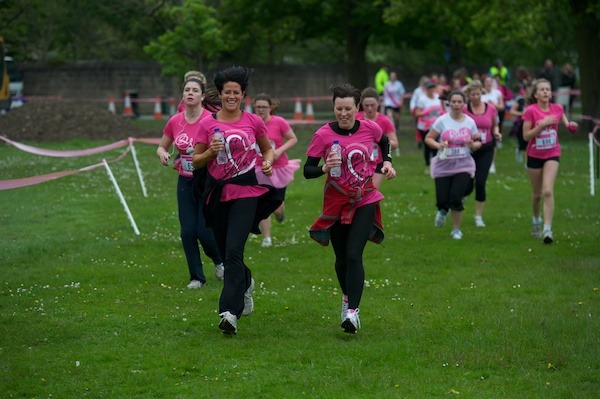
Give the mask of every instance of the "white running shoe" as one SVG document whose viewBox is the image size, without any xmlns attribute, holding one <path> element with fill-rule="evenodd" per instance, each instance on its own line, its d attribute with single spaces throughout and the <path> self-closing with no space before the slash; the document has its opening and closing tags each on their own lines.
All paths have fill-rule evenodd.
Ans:
<svg viewBox="0 0 600 399">
<path fill-rule="evenodd" d="M 219 329 L 221 329 L 224 334 L 237 334 L 237 317 L 229 312 L 230 311 L 226 311 L 218 315 L 222 318 L 219 324 Z"/>
<path fill-rule="evenodd" d="M 217 279 L 218 280 L 223 281 L 224 279 L 224 271 L 225 271 L 223 263 L 219 263 L 221 264 L 215 265 L 215 276 Z"/>
<path fill-rule="evenodd" d="M 496 174 L 496 170 L 495 163 L 492 163 L 489 169 L 489 173 L 492 174 Z"/>
<path fill-rule="evenodd" d="M 252 294 L 253 291 L 255 287 L 255 283 L 253 278 L 251 278 L 251 282 L 250 285 L 244 294 L 244 308 L 242 312 L 242 316 L 246 316 L 250 315 L 253 311 L 254 305 Z"/>
<path fill-rule="evenodd" d="M 189 284 L 187 286 L 188 289 L 198 289 L 202 287 L 203 285 L 203 283 L 197 280 L 191 280 Z"/>
<path fill-rule="evenodd" d="M 476 227 L 486 227 L 486 226 L 481 216 L 475 216 L 475 223 Z"/>
<path fill-rule="evenodd" d="M 350 309 L 347 311 L 347 315 L 344 321 L 342 322 L 341 326 L 344 332 L 349 333 L 353 333 L 355 334 L 360 327 L 359 309 Z"/>
<path fill-rule="evenodd" d="M 534 238 L 542 238 L 542 227 L 541 223 L 533 223 L 532 226 L 531 233 Z"/>
<path fill-rule="evenodd" d="M 543 231 L 543 242 L 546 244 L 551 244 L 553 241 L 553 234 L 551 230 L 547 229 Z"/>
<path fill-rule="evenodd" d="M 463 238 L 463 234 L 460 229 L 453 229 L 451 233 L 452 238 L 455 240 L 460 240 Z"/>
<path fill-rule="evenodd" d="M 348 301 L 346 296 L 344 295 L 342 299 L 341 315 L 341 319 L 342 323 L 346 319 L 348 310 Z"/>
<path fill-rule="evenodd" d="M 439 228 L 443 226 L 445 224 L 447 213 L 443 211 L 439 210 L 438 211 L 436 214 L 434 222 L 434 226 Z"/>
<path fill-rule="evenodd" d="M 269 237 L 267 237 L 262 240 L 262 247 L 271 247 L 272 245 L 272 239 Z"/>
</svg>

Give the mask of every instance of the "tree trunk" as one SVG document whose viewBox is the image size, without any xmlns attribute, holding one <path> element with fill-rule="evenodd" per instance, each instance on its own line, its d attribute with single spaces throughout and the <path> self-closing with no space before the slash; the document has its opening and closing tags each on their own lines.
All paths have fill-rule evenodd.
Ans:
<svg viewBox="0 0 600 399">
<path fill-rule="evenodd" d="M 348 82 L 357 88 L 362 91 L 365 87 L 369 86 L 369 81 L 367 64 L 366 59 L 366 51 L 368 40 L 368 36 L 362 33 L 360 29 L 352 28 L 348 28 L 346 34 L 346 43 L 348 57 L 347 66 L 347 70 Z"/>
<path fill-rule="evenodd" d="M 577 85 L 581 90 L 582 114 L 587 117 L 592 117 L 599 121 L 600 117 L 600 20 L 592 13 L 586 11 L 589 6 L 590 1 L 572 0 L 571 4 L 575 29 L 575 44 L 579 57 L 580 81 Z M 591 131 L 594 125 L 592 121 L 587 118 L 583 121 L 581 132 L 587 133 Z"/>
</svg>

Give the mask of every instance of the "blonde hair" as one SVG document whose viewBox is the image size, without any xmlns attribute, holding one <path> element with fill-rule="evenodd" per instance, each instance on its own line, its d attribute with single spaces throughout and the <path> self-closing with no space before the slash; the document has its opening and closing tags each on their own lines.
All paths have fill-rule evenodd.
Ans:
<svg viewBox="0 0 600 399">
<path fill-rule="evenodd" d="M 205 76 L 202 72 L 195 70 L 189 70 L 191 71 L 187 71 L 184 75 L 184 82 L 188 80 L 193 77 L 199 79 L 204 85 L 205 87 L 207 84 L 207 80 Z"/>
<path fill-rule="evenodd" d="M 487 92 L 484 87 L 481 81 L 479 80 L 472 80 L 470 83 L 465 86 L 463 90 L 467 96 L 469 95 L 471 91 L 478 89 L 480 90 L 482 94 L 486 94 Z"/>
</svg>

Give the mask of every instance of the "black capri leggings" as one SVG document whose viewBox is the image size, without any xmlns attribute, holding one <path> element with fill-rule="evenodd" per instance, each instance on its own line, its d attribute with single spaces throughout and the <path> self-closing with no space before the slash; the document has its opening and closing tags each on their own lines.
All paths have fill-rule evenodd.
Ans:
<svg viewBox="0 0 600 399">
<path fill-rule="evenodd" d="M 445 211 L 447 212 L 450 208 L 454 211 L 464 211 L 463 200 L 464 194 L 471 178 L 469 173 L 459 173 L 449 176 L 435 178 L 436 196 L 436 203 L 438 210 Z"/>
<path fill-rule="evenodd" d="M 330 233 L 330 237 L 336 258 L 335 263 L 335 269 L 339 284 L 343 293 L 348 296 L 350 309 L 355 309 L 359 307 L 360 301 L 362 296 L 365 276 L 363 261 L 363 252 L 372 228 L 376 209 L 376 203 L 366 205 L 362 206 L 357 209 L 351 224 L 347 225 L 342 225 L 338 220 L 331 228 Z"/>
<path fill-rule="evenodd" d="M 470 179 L 465 195 L 466 196 L 470 195 L 475 187 L 475 197 L 476 201 L 485 202 L 486 198 L 486 184 L 490 167 L 493 161 L 494 151 L 494 145 L 487 145 L 482 147 L 477 151 L 471 154 L 475 160 L 476 168 L 474 179 Z"/>
</svg>

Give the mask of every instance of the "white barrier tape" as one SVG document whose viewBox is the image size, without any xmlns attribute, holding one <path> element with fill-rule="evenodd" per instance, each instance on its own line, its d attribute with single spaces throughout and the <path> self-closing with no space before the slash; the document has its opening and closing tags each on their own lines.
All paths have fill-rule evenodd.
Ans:
<svg viewBox="0 0 600 399">
<path fill-rule="evenodd" d="M 0 191 L 10 189 L 19 188 L 38 184 L 63 177 L 91 170 L 103 166 L 101 162 L 96 164 L 90 165 L 79 169 L 52 173 L 48 174 L 16 179 L 4 180 L 0 180 Z M 128 147 L 117 157 L 109 162 L 115 162 L 121 160 L 129 151 L 131 147 Z"/>
</svg>

